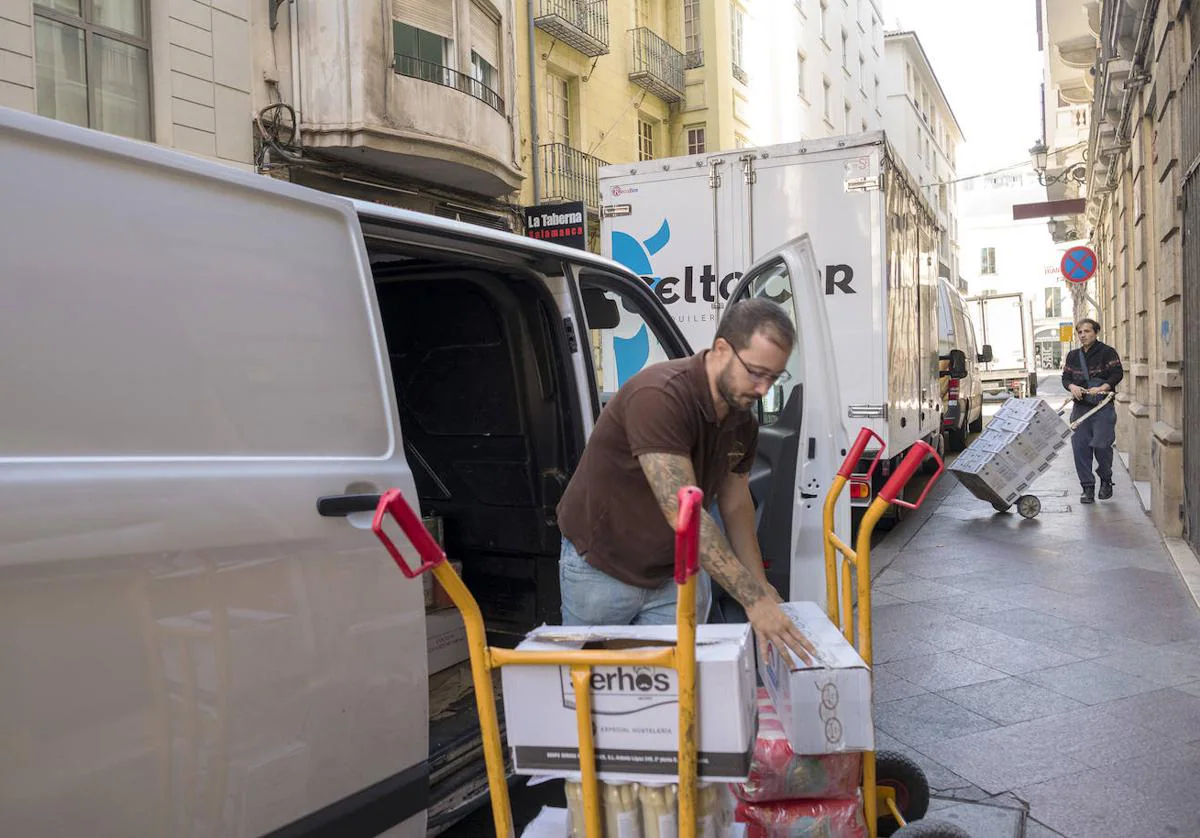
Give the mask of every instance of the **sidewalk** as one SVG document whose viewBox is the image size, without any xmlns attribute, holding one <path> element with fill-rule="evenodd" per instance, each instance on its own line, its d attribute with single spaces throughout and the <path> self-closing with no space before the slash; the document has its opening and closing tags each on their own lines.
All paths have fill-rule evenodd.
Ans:
<svg viewBox="0 0 1200 838">
<path fill-rule="evenodd" d="M 940 499 L 874 581 L 877 748 L 904 751 L 924 766 L 938 798 L 981 801 L 1028 809 L 1027 837 L 1112 838 L 1200 835 L 1200 813 L 1193 784 L 1200 773 L 1200 614 L 1117 457 L 1114 499 L 1082 507 L 1069 448 L 1034 486 L 1043 510 L 1034 521 L 996 513 L 946 474 Z M 1048 399 L 1056 408 L 1063 399 L 1056 385 Z M 994 838 L 976 831 L 972 838 Z"/>
</svg>

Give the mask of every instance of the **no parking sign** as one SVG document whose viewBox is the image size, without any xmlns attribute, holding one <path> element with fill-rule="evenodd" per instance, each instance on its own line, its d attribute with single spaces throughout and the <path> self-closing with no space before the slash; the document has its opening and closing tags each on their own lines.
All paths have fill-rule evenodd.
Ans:
<svg viewBox="0 0 1200 838">
<path fill-rule="evenodd" d="M 1060 265 L 1061 273 L 1067 281 L 1079 283 L 1087 281 L 1096 273 L 1097 261 L 1096 253 L 1089 247 L 1083 245 L 1070 248 L 1063 256 Z"/>
</svg>

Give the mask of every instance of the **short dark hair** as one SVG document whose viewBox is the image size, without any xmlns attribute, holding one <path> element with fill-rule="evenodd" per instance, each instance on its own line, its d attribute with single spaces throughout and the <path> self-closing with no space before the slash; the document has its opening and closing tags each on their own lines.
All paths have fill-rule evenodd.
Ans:
<svg viewBox="0 0 1200 838">
<path fill-rule="evenodd" d="M 790 352 L 796 341 L 796 333 L 794 325 L 782 307 L 768 299 L 756 298 L 737 302 L 729 306 L 721 320 L 716 335 L 716 339 L 724 339 L 736 350 L 745 349 L 756 332 L 763 332 L 767 339 L 781 348 Z"/>
<path fill-rule="evenodd" d="M 1077 328 L 1085 324 L 1091 325 L 1095 333 L 1099 334 L 1101 330 L 1100 324 L 1097 320 L 1090 318 L 1083 318 L 1075 323 L 1076 330 Z"/>
</svg>

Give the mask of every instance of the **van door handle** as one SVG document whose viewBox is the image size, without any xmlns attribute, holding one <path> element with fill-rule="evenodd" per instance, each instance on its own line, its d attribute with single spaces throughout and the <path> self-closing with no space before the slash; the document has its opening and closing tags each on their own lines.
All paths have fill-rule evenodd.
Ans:
<svg viewBox="0 0 1200 838">
<path fill-rule="evenodd" d="M 326 517 L 344 517 L 352 513 L 361 512 L 375 512 L 382 496 L 378 494 L 343 494 L 337 495 L 325 496 L 318 498 L 316 506 L 319 515 Z"/>
</svg>

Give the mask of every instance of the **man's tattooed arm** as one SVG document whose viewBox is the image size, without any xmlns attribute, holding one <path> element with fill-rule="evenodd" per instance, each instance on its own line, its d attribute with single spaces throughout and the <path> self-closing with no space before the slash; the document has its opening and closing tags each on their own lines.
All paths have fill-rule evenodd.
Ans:
<svg viewBox="0 0 1200 838">
<path fill-rule="evenodd" d="M 701 519 L 700 558 L 702 567 L 731 595 L 747 610 L 769 593 L 738 558 L 706 508 Z M 684 486 L 695 485 L 696 479 L 693 465 L 688 457 L 674 454 L 651 453 L 640 455 L 638 459 L 663 513 L 671 527 L 674 528 L 678 513 L 678 490 Z"/>
</svg>

